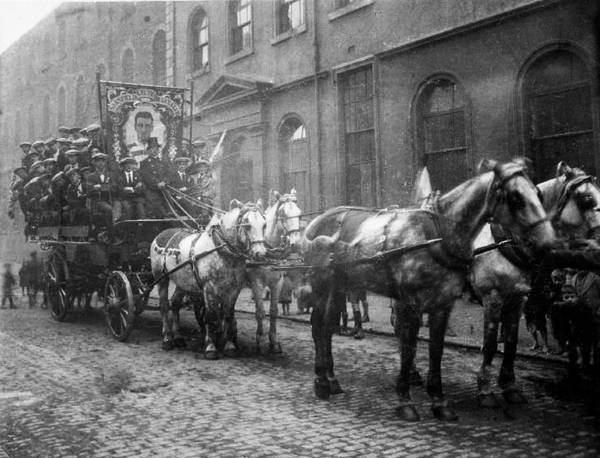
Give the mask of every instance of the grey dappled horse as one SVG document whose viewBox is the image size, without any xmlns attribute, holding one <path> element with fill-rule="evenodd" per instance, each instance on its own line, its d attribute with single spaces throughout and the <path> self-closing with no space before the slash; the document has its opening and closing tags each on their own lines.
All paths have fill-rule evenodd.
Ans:
<svg viewBox="0 0 600 458">
<path fill-rule="evenodd" d="M 379 210 L 344 207 L 331 209 L 311 222 L 304 232 L 305 263 L 315 266 L 310 280 L 315 298 L 315 306 L 311 317 L 313 338 L 315 345 L 315 393 L 319 398 L 327 399 L 329 395 L 343 392 L 333 370 L 332 337 L 348 285 L 364 288 L 379 294 L 397 299 L 402 361 L 397 387 L 401 405 L 397 412 L 404 420 L 415 421 L 420 417 L 410 398 L 409 376 L 416 352 L 416 341 L 422 313 L 428 313 L 430 326 L 428 393 L 431 397 L 433 414 L 439 419 L 452 420 L 457 418 L 444 399 L 441 380 L 441 362 L 445 332 L 450 311 L 455 301 L 463 292 L 473 254 L 472 248 L 473 240 L 490 217 L 540 248 L 554 243 L 556 239 L 535 187 L 526 174 L 524 165 L 516 162 L 500 163 L 485 160 L 482 165 L 491 170 L 467 181 L 440 197 L 433 212 L 422 210 Z M 422 247 L 388 257 L 376 257 L 379 253 L 402 247 L 416 247 Z M 442 242 L 425 245 L 427 240 L 441 238 Z M 375 257 L 367 263 L 361 261 L 370 257 Z"/>
<path fill-rule="evenodd" d="M 234 312 L 234 306 L 245 280 L 245 263 L 248 258 L 261 259 L 266 253 L 264 234 L 265 222 L 262 206 L 255 204 L 242 204 L 235 200 L 231 202 L 229 211 L 221 216 L 214 216 L 204 232 L 181 229 L 169 229 L 160 233 L 153 241 L 150 248 L 151 267 L 155 280 L 164 275 L 163 280 L 158 284 L 160 308 L 163 324 L 163 349 L 186 345 L 179 331 L 179 308 L 182 301 L 172 301 L 172 307 L 169 307 L 168 292 L 169 280 L 176 285 L 175 295 L 189 294 L 200 303 L 195 305 L 207 323 L 208 331 L 205 353 L 206 359 L 218 359 L 220 350 L 226 355 L 234 354 L 236 347 L 236 330 Z M 192 260 L 190 264 L 166 276 L 164 274 L 187 260 Z M 203 323 L 200 321 L 201 335 L 204 336 Z"/>
<path fill-rule="evenodd" d="M 478 398 L 481 405 L 485 407 L 498 407 L 499 403 L 494 394 L 491 385 L 491 367 L 497 347 L 498 323 L 503 322 L 504 352 L 498 380 L 503 396 L 508 403 L 515 404 L 524 403 L 525 399 L 515 382 L 514 367 L 518 338 L 518 328 L 522 305 L 531 288 L 531 277 L 534 272 L 530 254 L 526 247 L 520 246 L 517 253 L 511 248 L 486 252 L 475 257 L 472 269 L 471 283 L 476 293 L 482 300 L 484 308 L 484 328 L 483 361 L 477 378 L 479 391 Z M 555 229 L 560 236 L 586 238 L 590 232 L 600 230 L 600 191 L 591 177 L 580 170 L 571 168 L 562 161 L 557 166 L 557 176 L 538 185 L 542 198 L 544 207 Z M 488 223 L 482 230 L 475 240 L 474 249 L 497 242 Z"/>
<path fill-rule="evenodd" d="M 297 204 L 296 190 L 292 189 L 289 194 L 280 195 L 277 191 L 270 191 L 269 207 L 265 211 L 266 226 L 265 231 L 265 243 L 272 253 L 279 251 L 279 257 L 284 257 L 289 254 L 299 250 L 301 241 L 300 222 L 301 211 Z M 277 324 L 279 295 L 281 286 L 280 279 L 280 272 L 266 267 L 247 267 L 247 274 L 248 282 L 251 288 L 255 305 L 257 325 L 256 336 L 256 348 L 260 352 L 260 345 L 264 335 L 263 328 L 263 321 L 265 314 L 263 303 L 263 298 L 265 287 L 269 286 L 270 294 L 270 303 L 269 350 L 274 353 L 281 353 L 282 349 L 277 337 Z M 292 271 L 288 271 L 293 283 L 299 283 L 303 274 Z"/>
</svg>

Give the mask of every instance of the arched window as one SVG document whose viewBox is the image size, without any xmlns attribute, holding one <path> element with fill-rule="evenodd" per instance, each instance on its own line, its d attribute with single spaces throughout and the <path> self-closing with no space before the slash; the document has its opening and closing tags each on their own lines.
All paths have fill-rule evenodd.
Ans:
<svg viewBox="0 0 600 458">
<path fill-rule="evenodd" d="M 466 101 L 462 89 L 451 79 L 444 77 L 438 77 L 427 82 L 420 92 L 416 105 L 417 113 L 417 143 L 423 165 L 427 166 L 431 179 L 433 189 L 439 190 L 443 192 L 447 191 L 464 181 L 468 178 L 466 123 Z"/>
<path fill-rule="evenodd" d="M 232 199 L 236 199 L 245 202 L 253 198 L 252 180 L 253 176 L 252 170 L 253 166 L 252 159 L 247 157 L 247 153 L 244 149 L 245 143 L 245 137 L 239 137 L 231 143 L 224 155 L 221 180 L 221 205 L 227 207 Z"/>
<path fill-rule="evenodd" d="M 152 64 L 152 80 L 155 85 L 166 85 L 166 35 L 163 30 L 159 30 L 155 35 L 153 41 Z"/>
<path fill-rule="evenodd" d="M 35 133 L 34 113 L 34 109 L 32 104 L 30 104 L 28 110 L 28 134 L 31 139 L 35 138 L 36 131 Z"/>
<path fill-rule="evenodd" d="M 61 86 L 59 89 L 57 99 L 57 121 L 58 125 L 64 125 L 66 122 L 66 97 L 65 88 Z"/>
<path fill-rule="evenodd" d="M 251 0 L 232 0 L 229 4 L 229 17 L 230 39 L 230 53 L 234 54 L 246 49 L 251 49 L 253 45 L 252 36 L 252 9 Z"/>
<path fill-rule="evenodd" d="M 279 139 L 280 159 L 282 166 L 283 177 L 282 182 L 283 185 L 282 192 L 288 192 L 294 187 L 297 191 L 299 202 L 304 208 L 308 208 L 309 188 L 309 159 L 308 146 L 305 126 L 299 118 L 295 117 L 288 117 L 281 125 L 279 132 Z"/>
<path fill-rule="evenodd" d="M 209 59 L 209 41 L 208 18 L 204 10 L 200 8 L 194 14 L 190 23 L 191 62 L 191 71 L 193 72 L 199 70 L 208 65 Z"/>
<path fill-rule="evenodd" d="M 536 179 L 543 180 L 553 177 L 557 161 L 564 160 L 570 165 L 584 168 L 591 175 L 596 175 L 596 167 L 594 155 L 594 140 L 590 75 L 584 62 L 573 53 L 566 50 L 557 50 L 539 57 L 525 73 L 522 87 L 525 124 L 526 150 L 533 160 L 536 171 Z"/>
<path fill-rule="evenodd" d="M 50 97 L 47 93 L 43 100 L 42 115 L 42 134 L 47 136 L 50 132 Z"/>
<path fill-rule="evenodd" d="M 20 111 L 17 111 L 15 119 L 15 127 L 14 131 L 15 137 L 15 143 L 17 144 L 23 141 L 24 140 L 21 136 L 21 115 Z M 29 139 L 29 141 L 33 141 L 33 139 Z"/>
<path fill-rule="evenodd" d="M 75 122 L 80 123 L 84 121 L 85 115 L 85 84 L 84 79 L 81 74 L 77 79 L 76 87 L 75 100 Z"/>
<path fill-rule="evenodd" d="M 134 58 L 133 51 L 129 48 L 123 53 L 122 60 L 122 78 L 124 82 L 134 82 Z"/>
</svg>

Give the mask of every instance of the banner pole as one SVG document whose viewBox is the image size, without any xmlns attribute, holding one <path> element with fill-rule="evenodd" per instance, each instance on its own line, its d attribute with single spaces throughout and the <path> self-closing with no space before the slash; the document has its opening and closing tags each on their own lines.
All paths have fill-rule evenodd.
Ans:
<svg viewBox="0 0 600 458">
<path fill-rule="evenodd" d="M 193 149 L 192 145 L 193 139 L 193 121 L 194 87 L 194 83 L 193 78 L 190 82 L 190 114 L 189 123 L 190 121 L 189 130 L 189 149 L 188 153 L 190 154 L 192 161 L 194 161 Z"/>
<path fill-rule="evenodd" d="M 100 81 L 100 72 L 96 72 L 97 95 L 98 97 L 98 107 L 100 119 L 100 123 L 102 132 L 101 139 L 102 137 L 102 149 L 105 154 L 107 154 L 106 145 L 106 128 L 103 118 L 102 101 Z"/>
</svg>

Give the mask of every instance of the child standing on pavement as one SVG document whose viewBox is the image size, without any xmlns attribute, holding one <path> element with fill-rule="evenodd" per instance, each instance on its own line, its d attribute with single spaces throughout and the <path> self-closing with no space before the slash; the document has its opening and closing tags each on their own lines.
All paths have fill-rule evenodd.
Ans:
<svg viewBox="0 0 600 458">
<path fill-rule="evenodd" d="M 292 291 L 293 289 L 291 281 L 286 272 L 283 272 L 280 281 L 281 286 L 279 296 L 279 301 L 282 305 L 283 315 L 289 315 L 290 305 L 292 298 Z"/>
<path fill-rule="evenodd" d="M 5 266 L 5 270 L 2 276 L 2 299 L 1 308 L 5 308 L 5 304 L 8 299 L 10 310 L 15 308 L 12 292 L 13 288 L 16 284 L 16 280 L 11 270 L 11 264 L 6 262 Z"/>
</svg>

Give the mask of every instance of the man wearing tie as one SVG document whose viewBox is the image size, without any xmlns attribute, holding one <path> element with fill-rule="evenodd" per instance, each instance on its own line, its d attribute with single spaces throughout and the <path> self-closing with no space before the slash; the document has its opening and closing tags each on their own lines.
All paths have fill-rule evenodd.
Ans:
<svg viewBox="0 0 600 458">
<path fill-rule="evenodd" d="M 177 169 L 168 184 L 182 193 L 188 194 L 190 187 L 194 185 L 186 171 L 191 161 L 188 157 L 176 157 L 174 160 Z M 179 204 L 188 214 L 191 213 L 192 207 L 189 201 L 185 199 L 182 195 L 177 193 L 173 195 Z"/>
<path fill-rule="evenodd" d="M 135 158 L 127 156 L 119 161 L 122 169 L 117 178 L 117 194 L 119 198 L 113 206 L 113 216 L 115 221 L 122 219 L 145 219 L 146 215 L 142 181 L 138 173 L 135 169 L 137 162 Z"/>
<path fill-rule="evenodd" d="M 116 191 L 116 183 L 106 166 L 107 160 L 107 155 L 97 151 L 92 157 L 92 163 L 95 171 L 89 175 L 86 180 L 86 185 L 90 199 L 92 215 L 96 218 L 98 218 L 97 222 L 106 226 L 110 225 L 113 218 L 113 197 Z"/>
</svg>

